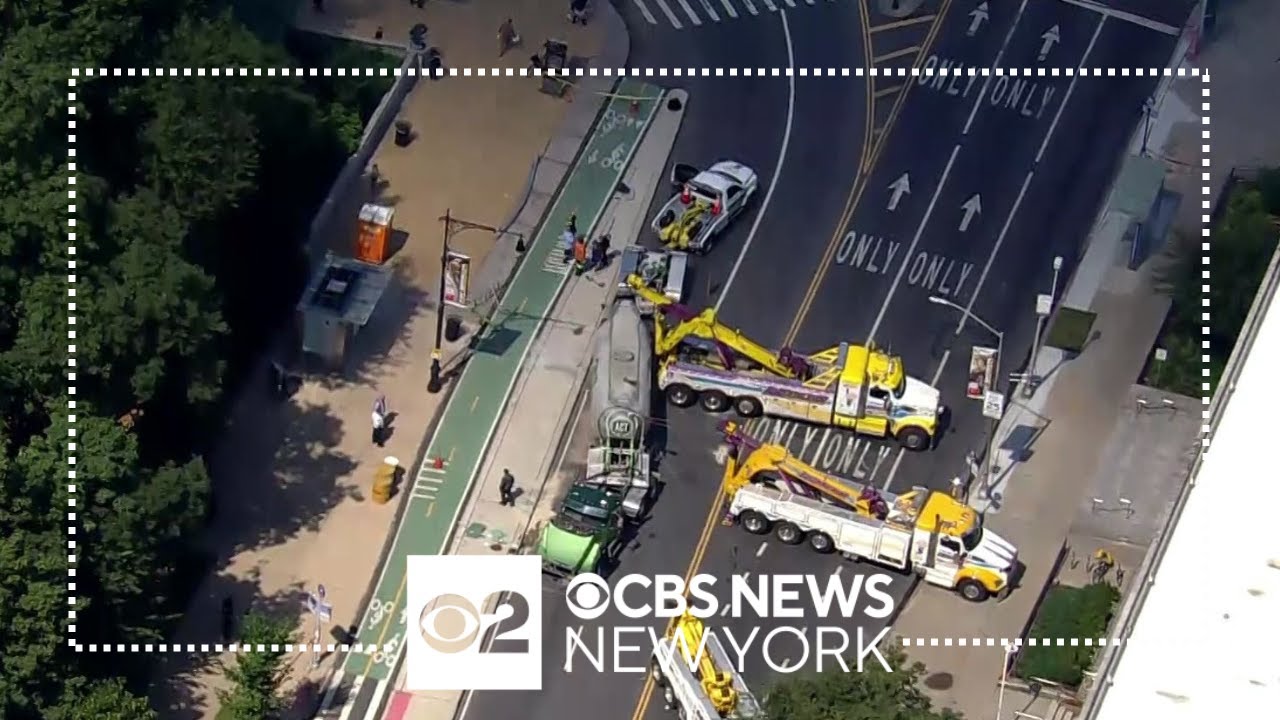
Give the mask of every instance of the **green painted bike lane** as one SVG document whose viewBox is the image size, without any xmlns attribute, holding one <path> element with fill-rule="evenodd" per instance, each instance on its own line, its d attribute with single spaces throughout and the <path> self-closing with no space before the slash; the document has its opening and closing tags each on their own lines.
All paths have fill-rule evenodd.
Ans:
<svg viewBox="0 0 1280 720">
<path fill-rule="evenodd" d="M 560 237 L 570 214 L 577 212 L 580 232 L 591 235 L 659 105 L 661 89 L 626 78 L 614 87 L 614 96 L 594 124 L 587 146 L 581 151 L 494 314 L 494 318 L 477 343 L 447 405 L 421 465 L 408 488 L 410 497 L 356 637 L 361 651 L 347 654 L 342 673 L 387 682 L 402 651 L 405 626 L 405 579 L 408 555 L 445 554 L 455 525 L 528 351 L 568 278 L 566 268 L 546 262 L 562 253 Z M 436 458 L 443 458 L 443 467 L 436 468 Z M 632 108 L 633 98 L 640 98 L 638 107 Z"/>
</svg>

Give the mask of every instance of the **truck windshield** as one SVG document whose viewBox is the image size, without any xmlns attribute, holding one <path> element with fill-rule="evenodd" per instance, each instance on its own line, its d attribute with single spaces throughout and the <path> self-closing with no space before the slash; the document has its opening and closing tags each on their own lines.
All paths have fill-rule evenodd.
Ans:
<svg viewBox="0 0 1280 720">
<path fill-rule="evenodd" d="M 971 552 L 975 551 L 981 542 L 983 535 L 982 518 L 979 516 L 975 522 L 974 526 L 961 537 L 961 541 L 965 552 Z"/>
<path fill-rule="evenodd" d="M 581 522 L 592 524 L 598 524 L 599 522 L 608 518 L 608 513 L 605 509 L 592 506 L 584 506 L 574 507 L 564 506 L 561 510 L 562 514 L 569 516 Z"/>
<path fill-rule="evenodd" d="M 904 375 L 899 381 L 898 383 L 892 390 L 893 397 L 900 400 L 905 394 L 906 379 Z"/>
</svg>

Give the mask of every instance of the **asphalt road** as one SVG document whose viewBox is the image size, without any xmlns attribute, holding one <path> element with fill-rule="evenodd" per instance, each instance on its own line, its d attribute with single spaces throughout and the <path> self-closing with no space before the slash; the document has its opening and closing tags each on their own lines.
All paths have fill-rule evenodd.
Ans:
<svg viewBox="0 0 1280 720">
<path fill-rule="evenodd" d="M 882 484 L 892 475 L 894 490 L 917 484 L 943 488 L 984 432 L 977 408 L 963 399 L 969 345 L 987 341 L 979 330 L 967 329 L 952 342 L 960 314 L 926 301 L 931 291 L 974 306 L 974 312 L 1006 333 L 1006 370 L 1022 362 L 1029 344 L 1034 293 L 1046 291 L 1052 256 L 1064 255 L 1070 271 L 1151 80 L 1122 78 L 1078 80 L 1063 108 L 1071 81 L 1064 77 L 985 79 L 928 80 L 911 87 L 849 219 L 842 220 L 848 194 L 870 145 L 891 114 L 892 87 L 848 78 L 797 78 L 787 159 L 749 251 L 722 304 L 722 317 L 762 342 L 779 344 L 799 313 L 796 347 L 810 349 L 871 336 L 904 356 L 911 372 L 928 380 L 937 372 L 945 399 L 955 408 L 949 431 L 936 451 L 899 458 L 895 448 L 816 428 L 770 422 L 754 425 L 819 467 Z M 712 420 L 693 410 L 674 411 L 658 431 L 666 451 L 659 468 L 665 488 L 652 516 L 623 557 L 617 573 L 766 573 L 855 574 L 873 569 L 725 528 L 709 515 L 722 470 L 712 459 L 718 440 Z M 966 7 L 947 14 L 925 63 L 990 66 L 1009 37 L 1002 66 L 1154 66 L 1167 62 L 1174 38 L 1110 17 L 1098 31 L 1099 13 L 1058 1 L 1032 0 L 1015 26 L 1016 3 L 992 3 L 996 10 L 971 38 Z M 695 78 L 671 81 L 691 92 L 690 108 L 671 159 L 700 165 L 731 157 L 755 167 L 761 174 L 760 201 L 730 229 L 712 255 L 697 260 L 688 303 L 698 307 L 716 303 L 751 229 L 776 168 L 790 98 L 787 79 Z M 514 717 L 555 720 L 589 713 L 593 717 L 665 717 L 660 700 L 637 707 L 643 677 L 594 672 L 579 657 L 571 675 L 563 672 L 565 627 L 579 625 L 554 588 L 546 600 L 544 689 L 539 692 L 488 692 L 472 695 L 465 718 L 485 720 Z M 764 15 L 676 31 L 656 26 L 634 32 L 632 67 L 784 67 L 790 62 L 779 17 Z M 869 48 L 854 3 L 830 3 L 788 12 L 792 59 L 797 67 L 857 67 L 924 41 L 927 25 L 875 33 Z M 963 233 L 958 228 L 961 205 L 977 192 L 983 207 Z M 833 239 L 832 263 L 806 308 L 805 293 Z M 889 184 L 906 172 L 911 190 L 889 211 Z M 1060 36 L 1043 64 L 1038 59 L 1044 32 L 1057 24 Z M 995 244 L 1028 175 L 1035 170 L 997 253 Z M 748 663 L 746 677 L 756 688 L 768 686 L 762 663 Z M 774 652 L 796 658 L 800 647 L 781 641 Z M 910 582 L 904 577 L 893 585 L 895 597 L 905 596 Z M 842 254 L 841 240 L 852 230 L 857 240 Z M 608 613 L 599 623 L 634 624 Z M 618 0 L 634 31 L 637 17 Z M 872 637 L 882 624 L 860 622 Z M 626 656 L 642 667 L 644 650 Z M 990 271 L 977 293 L 984 268 L 994 254 Z M 912 62 L 909 52 L 884 62 Z M 731 632 L 744 622 L 724 619 Z"/>
</svg>

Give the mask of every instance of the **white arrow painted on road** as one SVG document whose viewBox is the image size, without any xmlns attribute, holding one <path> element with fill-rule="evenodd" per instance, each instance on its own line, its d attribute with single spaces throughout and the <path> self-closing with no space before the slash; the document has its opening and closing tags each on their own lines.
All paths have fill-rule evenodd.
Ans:
<svg viewBox="0 0 1280 720">
<path fill-rule="evenodd" d="M 894 212 L 902 196 L 910 193 L 909 174 L 905 173 L 888 186 L 891 191 L 891 196 L 888 203 L 888 210 Z"/>
<path fill-rule="evenodd" d="M 971 22 L 966 32 L 967 36 L 972 37 L 976 34 L 984 22 L 988 20 L 989 16 L 989 7 L 987 2 L 983 2 L 968 14 L 971 18 Z"/>
<path fill-rule="evenodd" d="M 1039 60 L 1044 61 L 1054 45 L 1060 41 L 1060 27 L 1056 24 L 1047 31 L 1041 35 L 1042 43 L 1039 54 Z"/>
<path fill-rule="evenodd" d="M 975 194 L 961 206 L 964 212 L 959 227 L 960 232 L 965 232 L 975 216 L 981 213 L 981 203 L 979 194 Z"/>
</svg>

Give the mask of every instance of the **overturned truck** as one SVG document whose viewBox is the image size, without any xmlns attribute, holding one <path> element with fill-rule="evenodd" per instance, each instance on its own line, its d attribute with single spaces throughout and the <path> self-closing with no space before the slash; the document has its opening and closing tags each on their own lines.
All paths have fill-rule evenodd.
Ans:
<svg viewBox="0 0 1280 720">
<path fill-rule="evenodd" d="M 581 572 L 598 572 L 602 563 L 612 563 L 625 545 L 628 525 L 644 518 L 655 495 L 645 438 L 649 417 L 653 354 L 650 336 L 639 309 L 631 299 L 622 299 L 613 304 L 608 321 L 596 338 L 588 410 L 595 419 L 595 439 L 589 449 L 584 474 L 574 481 L 550 522 L 542 530 L 537 546 L 546 575 L 565 580 Z"/>
</svg>

